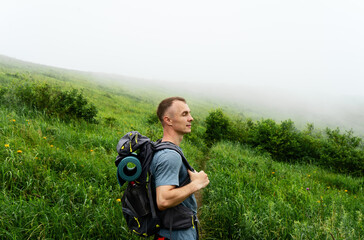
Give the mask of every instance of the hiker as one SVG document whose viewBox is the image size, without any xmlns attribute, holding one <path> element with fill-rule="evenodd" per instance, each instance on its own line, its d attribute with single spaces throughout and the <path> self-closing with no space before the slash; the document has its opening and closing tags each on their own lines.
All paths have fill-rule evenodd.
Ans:
<svg viewBox="0 0 364 240">
<path fill-rule="evenodd" d="M 181 204 L 191 210 L 196 217 L 197 211 L 197 204 L 194 193 L 205 187 L 210 183 L 207 175 L 204 171 L 194 172 L 187 170 L 186 166 L 183 164 L 181 155 L 175 151 L 170 149 L 164 149 L 155 153 L 150 168 L 153 177 L 152 182 L 156 192 L 156 203 L 159 210 L 163 211 Z M 162 142 L 170 142 L 179 147 L 184 135 L 191 132 L 191 124 L 193 120 L 190 110 L 185 100 L 180 97 L 172 97 L 163 100 L 159 105 L 157 110 L 157 114 L 163 128 L 163 135 Z M 197 217 L 194 221 L 193 226 L 186 229 L 174 230 L 163 228 L 162 227 L 154 239 L 192 240 L 198 239 L 198 234 L 196 221 Z M 189 179 L 189 183 L 182 185 L 187 180 Z"/>
</svg>

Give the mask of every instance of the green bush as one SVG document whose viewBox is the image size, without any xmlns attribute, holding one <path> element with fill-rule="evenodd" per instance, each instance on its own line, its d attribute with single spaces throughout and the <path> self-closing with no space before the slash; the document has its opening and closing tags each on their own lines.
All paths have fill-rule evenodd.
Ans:
<svg viewBox="0 0 364 240">
<path fill-rule="evenodd" d="M 56 92 L 55 97 L 55 102 L 53 112 L 57 115 L 62 119 L 66 119 L 69 117 L 77 119 L 83 119 L 89 122 L 96 122 L 97 109 L 93 104 L 89 104 L 85 97 L 83 95 L 81 91 L 80 93 L 75 89 L 63 92 L 61 91 Z"/>
<path fill-rule="evenodd" d="M 277 123 L 271 119 L 267 119 L 255 122 L 250 119 L 245 120 L 239 119 L 232 121 L 220 109 L 211 112 L 206 119 L 206 131 L 204 137 L 208 147 L 220 140 L 227 140 L 248 145 L 257 149 L 268 153 L 276 160 L 288 162 L 305 162 L 322 166 L 333 170 L 337 172 L 346 173 L 356 176 L 363 176 L 364 170 L 364 149 L 361 138 L 354 136 L 352 131 L 342 134 L 339 129 L 331 130 L 327 128 L 324 135 L 314 130 L 313 124 L 308 124 L 305 130 L 299 131 L 295 126 L 293 121 L 288 120 Z"/>
<path fill-rule="evenodd" d="M 327 128 L 326 130 L 327 138 L 323 143 L 322 153 L 321 156 L 320 161 L 322 165 L 330 166 L 334 166 L 336 170 L 340 172 L 347 173 L 351 173 L 357 175 L 362 175 L 364 171 L 364 152 L 361 138 L 353 136 L 353 132 L 349 131 L 343 134 L 341 134 L 339 129 L 331 130 Z"/>
<path fill-rule="evenodd" d="M 82 93 L 75 89 L 64 91 L 51 86 L 45 83 L 29 83 L 27 82 L 18 86 L 14 90 L 15 102 L 21 105 L 25 105 L 34 110 L 42 112 L 50 116 L 55 116 L 63 120 L 78 119 L 82 119 L 88 122 L 95 123 L 97 122 L 95 118 L 98 112 L 95 106 L 91 103 L 89 103 Z"/>
<path fill-rule="evenodd" d="M 239 119 L 235 119 L 230 121 L 227 139 L 229 140 L 229 141 L 242 143 L 247 144 L 249 139 L 249 133 L 254 124 L 252 120 L 250 119 L 245 120 Z"/>
<path fill-rule="evenodd" d="M 269 152 L 273 158 L 280 160 L 287 161 L 291 161 L 302 158 L 300 147 L 300 142 L 299 140 L 300 136 L 298 130 L 294 127 L 294 123 L 290 120 L 287 120 L 278 125 L 275 121 L 269 119 L 258 122 L 252 126 L 248 142 L 251 145 L 259 149 Z"/>
<path fill-rule="evenodd" d="M 315 163 L 320 157 L 322 150 L 322 145 L 323 137 L 321 133 L 314 130 L 314 128 L 313 124 L 307 124 L 307 125 L 306 129 L 300 132 L 300 150 L 302 153 L 302 157 L 301 161 L 309 163 Z"/>
<path fill-rule="evenodd" d="M 230 119 L 225 115 L 221 109 L 217 109 L 215 110 L 210 112 L 208 116 L 205 121 L 206 125 L 205 139 L 206 143 L 210 146 L 214 143 L 223 139 L 227 139 L 230 122 Z"/>
</svg>

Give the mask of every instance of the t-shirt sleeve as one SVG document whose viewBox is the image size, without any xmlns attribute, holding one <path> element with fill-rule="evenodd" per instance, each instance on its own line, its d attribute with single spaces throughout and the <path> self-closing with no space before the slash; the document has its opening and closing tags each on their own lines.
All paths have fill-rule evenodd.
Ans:
<svg viewBox="0 0 364 240">
<path fill-rule="evenodd" d="M 155 185 L 156 187 L 166 185 L 170 185 L 179 186 L 179 172 L 182 164 L 182 160 L 180 155 L 176 152 L 172 150 L 166 150 L 161 153 L 156 160 L 155 171 Z"/>
</svg>

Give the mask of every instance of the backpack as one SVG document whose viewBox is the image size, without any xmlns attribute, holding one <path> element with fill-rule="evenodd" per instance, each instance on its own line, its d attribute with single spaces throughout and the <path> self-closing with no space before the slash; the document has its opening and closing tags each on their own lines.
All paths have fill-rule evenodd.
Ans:
<svg viewBox="0 0 364 240">
<path fill-rule="evenodd" d="M 171 142 L 161 142 L 160 140 L 153 142 L 148 138 L 135 131 L 131 131 L 122 137 L 117 144 L 117 148 L 118 156 L 116 157 L 115 164 L 118 168 L 117 173 L 117 178 L 120 186 L 123 186 L 129 176 L 136 178 L 135 180 L 128 180 L 128 184 L 121 199 L 123 215 L 130 230 L 137 235 L 147 237 L 153 235 L 159 231 L 160 227 L 169 228 L 171 231 L 177 229 L 183 229 L 191 227 L 197 220 L 191 210 L 181 205 L 163 211 L 159 211 L 156 205 L 155 194 L 152 190 L 151 182 L 152 176 L 149 169 L 155 152 L 164 149 L 170 149 L 174 150 L 180 154 L 187 169 L 194 171 L 178 147 Z M 126 167 L 125 162 L 129 161 L 137 165 L 133 168 Z M 188 184 L 190 178 L 188 178 L 181 186 Z"/>
</svg>

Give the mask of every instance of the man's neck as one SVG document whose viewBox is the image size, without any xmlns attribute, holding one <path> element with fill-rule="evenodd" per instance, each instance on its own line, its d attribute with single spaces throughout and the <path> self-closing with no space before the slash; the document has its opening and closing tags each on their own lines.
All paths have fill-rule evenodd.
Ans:
<svg viewBox="0 0 364 240">
<path fill-rule="evenodd" d="M 171 142 L 176 145 L 179 146 L 183 139 L 183 135 L 177 135 L 173 136 L 165 134 L 164 133 L 162 140 L 162 142 Z"/>
</svg>

